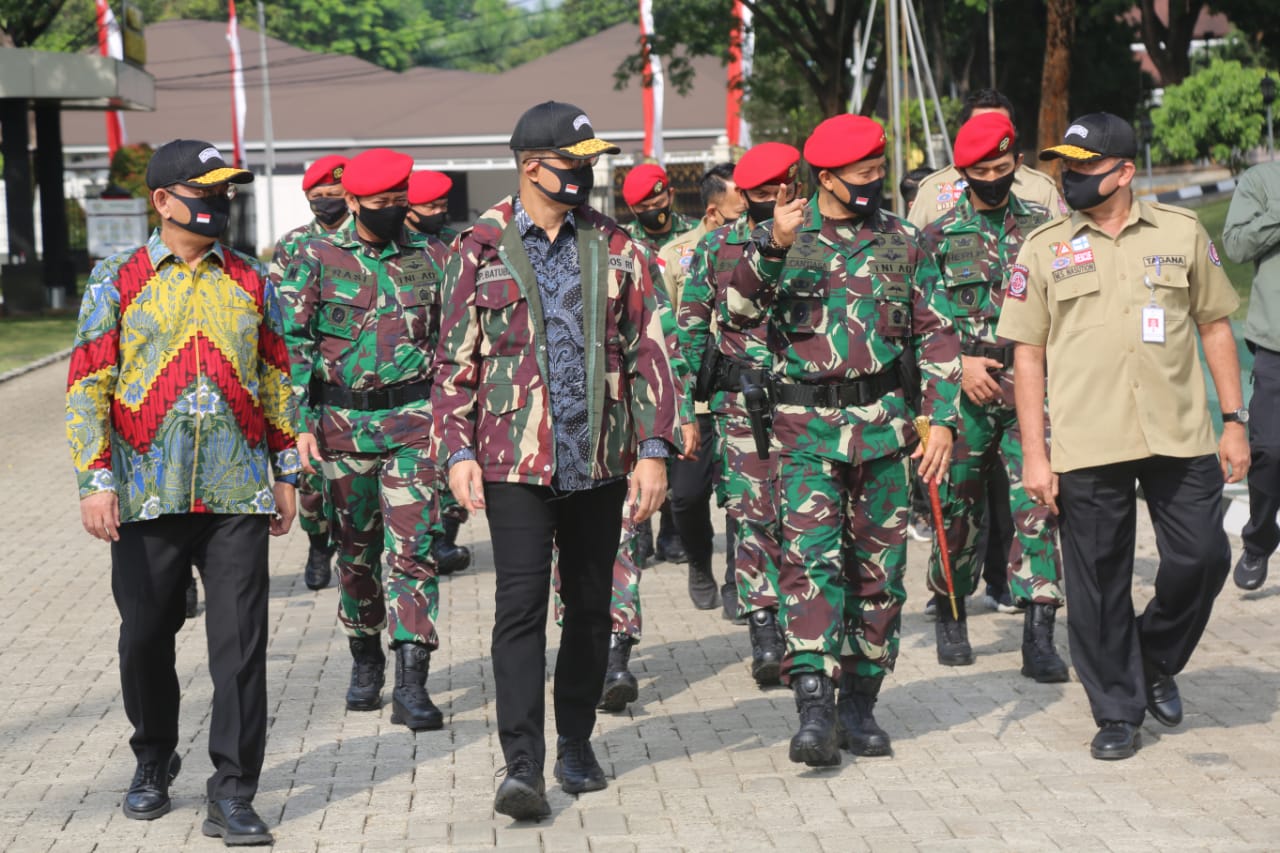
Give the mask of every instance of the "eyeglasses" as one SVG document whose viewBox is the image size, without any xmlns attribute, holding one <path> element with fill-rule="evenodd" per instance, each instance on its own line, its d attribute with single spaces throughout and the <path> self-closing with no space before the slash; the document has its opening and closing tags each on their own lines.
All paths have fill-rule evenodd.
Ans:
<svg viewBox="0 0 1280 853">
<path fill-rule="evenodd" d="M 548 157 L 531 158 L 531 160 L 540 164 L 547 160 L 556 160 L 570 164 L 568 168 L 576 168 L 585 165 L 595 167 L 600 159 L 599 155 L 586 158 Z"/>
<path fill-rule="evenodd" d="M 175 185 L 167 188 L 171 193 L 188 197 L 207 199 L 223 197 L 229 200 L 234 199 L 238 194 L 238 190 L 235 184 L 226 184 L 207 187 L 196 187 L 185 185 Z M 177 192 L 179 187 L 187 192 Z"/>
</svg>

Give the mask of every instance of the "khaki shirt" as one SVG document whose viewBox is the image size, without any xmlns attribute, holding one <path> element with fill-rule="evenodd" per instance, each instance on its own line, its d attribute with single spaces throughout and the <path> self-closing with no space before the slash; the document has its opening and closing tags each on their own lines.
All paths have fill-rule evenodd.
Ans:
<svg viewBox="0 0 1280 853">
<path fill-rule="evenodd" d="M 967 184 L 954 166 L 948 166 L 920 180 L 917 197 L 907 214 L 908 221 L 922 229 L 950 210 L 963 195 Z M 1067 214 L 1069 210 L 1059 193 L 1055 182 L 1051 177 L 1024 164 L 1017 169 L 1011 192 L 1023 200 L 1045 207 L 1053 217 Z"/>
<path fill-rule="evenodd" d="M 697 227 L 681 235 L 662 247 L 658 255 L 664 285 L 674 308 L 678 311 L 682 299 L 683 289 L 689 278 L 691 265 L 697 246 L 709 232 L 705 218 L 700 220 Z M 710 408 L 706 402 L 695 402 L 695 415 L 710 414 Z"/>
<path fill-rule="evenodd" d="M 998 335 L 1047 349 L 1052 470 L 1061 472 L 1154 456 L 1192 457 L 1216 452 L 1197 344 L 1198 326 L 1229 316 L 1239 304 L 1207 233 L 1191 210 L 1134 200 L 1125 228 L 1114 239 L 1081 212 L 1050 222 L 1031 232 L 1005 277 L 1005 296 Z M 1143 342 L 1144 310 L 1153 301 L 1164 311 L 1164 343 Z"/>
</svg>

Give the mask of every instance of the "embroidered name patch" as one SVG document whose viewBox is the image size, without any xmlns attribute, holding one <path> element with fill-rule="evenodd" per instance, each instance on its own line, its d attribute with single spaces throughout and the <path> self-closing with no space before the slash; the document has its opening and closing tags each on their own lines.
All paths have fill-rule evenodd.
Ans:
<svg viewBox="0 0 1280 853">
<path fill-rule="evenodd" d="M 632 258 L 618 255 L 610 254 L 608 260 L 608 265 L 610 269 L 618 270 L 630 274 L 634 272 L 634 263 Z"/>
<path fill-rule="evenodd" d="M 478 271 L 476 279 L 477 284 L 482 284 L 494 280 L 512 278 L 511 273 L 505 265 L 497 264 L 496 265 L 488 266 Z"/>
</svg>

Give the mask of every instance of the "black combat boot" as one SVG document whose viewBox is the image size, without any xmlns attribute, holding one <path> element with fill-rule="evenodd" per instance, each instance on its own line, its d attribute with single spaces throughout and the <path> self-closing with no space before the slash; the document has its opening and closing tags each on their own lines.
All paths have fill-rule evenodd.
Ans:
<svg viewBox="0 0 1280 853">
<path fill-rule="evenodd" d="M 432 543 L 432 554 L 437 564 L 437 571 L 439 575 L 448 575 L 467 569 L 471 562 L 471 553 L 468 547 L 456 545 L 456 539 L 461 523 L 457 518 L 444 517 L 443 522 L 444 534 Z"/>
<path fill-rule="evenodd" d="M 800 728 L 790 741 L 789 757 L 791 761 L 813 767 L 839 766 L 841 762 L 835 712 L 835 690 L 831 679 L 824 674 L 807 672 L 795 676 L 792 683 L 800 724 Z"/>
<path fill-rule="evenodd" d="M 974 663 L 974 656 L 968 637 L 964 598 L 956 597 L 957 616 L 953 616 L 950 599 L 945 595 L 935 595 L 937 619 L 935 629 L 938 663 L 947 666 L 966 666 Z"/>
<path fill-rule="evenodd" d="M 776 612 L 770 609 L 761 609 L 752 612 L 748 618 L 749 635 L 752 648 L 752 663 L 751 672 L 758 685 L 762 687 L 779 684 L 782 660 L 785 650 L 785 645 Z"/>
<path fill-rule="evenodd" d="M 425 686 L 429 671 L 430 651 L 426 646 L 410 642 L 402 642 L 395 647 L 395 684 L 392 696 L 392 712 L 390 720 L 393 724 L 401 724 L 413 731 L 441 729 L 443 725 L 443 714 L 431 700 Z"/>
<path fill-rule="evenodd" d="M 327 587 L 331 579 L 331 565 L 334 549 L 326 532 L 322 534 L 309 534 L 309 552 L 304 571 L 304 582 L 309 590 L 319 590 Z"/>
<path fill-rule="evenodd" d="M 1068 667 L 1058 654 L 1054 645 L 1053 634 L 1056 609 L 1054 605 L 1033 603 L 1026 609 L 1022 643 L 1022 674 L 1041 683 L 1056 683 L 1068 681 Z"/>
<path fill-rule="evenodd" d="M 683 563 L 689 561 L 689 555 L 674 523 L 670 501 L 666 501 L 661 508 L 659 530 L 657 535 L 655 556 L 660 561 L 675 563 Z"/>
<path fill-rule="evenodd" d="M 607 669 L 601 698 L 598 705 L 599 710 L 614 712 L 623 711 L 628 704 L 638 699 L 638 681 L 629 670 L 629 656 L 635 640 L 623 633 L 613 633 L 611 639 Z"/>
<path fill-rule="evenodd" d="M 655 555 L 654 538 L 651 519 L 647 519 L 635 526 L 635 558 L 639 568 L 646 568 Z"/>
<path fill-rule="evenodd" d="M 346 701 L 348 710 L 359 711 L 367 711 L 378 710 L 381 706 L 381 691 L 385 683 L 385 655 L 380 644 L 380 637 L 375 635 L 370 637 L 349 637 L 349 646 L 353 659 L 349 689 L 347 693 Z"/>
<path fill-rule="evenodd" d="M 711 561 L 709 557 L 705 559 L 689 561 L 688 572 L 688 593 L 695 607 L 701 610 L 711 610 L 722 606 L 720 590 L 712 571 Z"/>
<path fill-rule="evenodd" d="M 857 756 L 883 756 L 892 754 L 890 736 L 877 723 L 873 714 L 883 676 L 866 677 L 843 672 L 841 677 L 839 697 L 837 703 L 837 714 L 840 725 L 841 745 Z"/>
</svg>

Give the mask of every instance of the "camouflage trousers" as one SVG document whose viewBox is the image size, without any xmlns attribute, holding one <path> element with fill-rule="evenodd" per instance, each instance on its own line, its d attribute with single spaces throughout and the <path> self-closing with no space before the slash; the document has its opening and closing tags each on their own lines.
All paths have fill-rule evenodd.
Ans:
<svg viewBox="0 0 1280 853">
<path fill-rule="evenodd" d="M 642 632 L 641 602 L 639 589 L 642 567 L 638 554 L 639 542 L 636 526 L 625 516 L 629 509 L 625 508 L 620 542 L 613 568 L 612 594 L 610 606 L 611 632 L 624 635 L 636 643 L 640 640 Z M 555 591 L 554 604 L 555 621 L 559 625 L 563 624 L 564 607 L 559 594 L 560 583 L 558 560 L 553 556 L 552 584 Z"/>
<path fill-rule="evenodd" d="M 777 609 L 779 602 L 778 590 L 779 568 L 782 556 L 781 529 L 778 513 L 778 475 L 779 457 L 776 445 L 767 460 L 759 460 L 748 420 L 738 415 L 718 413 L 715 418 L 716 449 L 721 465 L 721 474 L 717 488 L 719 501 L 732 523 L 736 524 L 735 552 L 732 556 L 737 592 L 745 614 L 764 609 Z"/>
<path fill-rule="evenodd" d="M 303 474 L 298 478 L 298 513 L 300 526 L 310 537 L 328 534 L 328 521 L 325 509 L 324 491 L 325 481 L 321 474 Z"/>
<path fill-rule="evenodd" d="M 331 538 L 337 550 L 336 564 L 340 583 L 339 618 L 343 628 L 350 636 L 373 636 L 388 628 L 390 643 L 412 642 L 434 649 L 438 646 L 437 622 L 439 599 L 437 572 L 431 553 L 432 532 L 439 524 L 435 469 L 427 447 L 402 446 L 382 453 L 326 453 L 322 465 L 327 487 Z"/>
<path fill-rule="evenodd" d="M 898 653 L 901 610 L 906 597 L 903 579 L 906 563 L 906 533 L 910 490 L 908 458 L 902 452 L 857 464 L 834 461 L 804 451 L 785 449 L 780 456 L 781 512 L 783 555 L 779 577 L 780 619 L 787 645 L 782 672 L 785 681 L 806 672 L 819 672 L 836 679 L 842 671 L 874 677 L 892 670 Z"/>
<path fill-rule="evenodd" d="M 948 479 L 940 488 L 956 598 L 972 595 L 981 574 L 984 554 L 979 553 L 979 541 L 987 512 L 986 481 L 993 465 L 1003 465 L 1010 482 L 1010 511 L 1015 526 L 1008 557 L 1008 580 L 1012 597 L 1033 603 L 1060 606 L 1065 600 L 1060 586 L 1061 560 L 1056 543 L 1057 522 L 1047 507 L 1035 505 L 1022 486 L 1023 460 L 1020 431 L 1015 410 L 1004 406 L 975 404 L 962 394 L 960 418 Z M 927 579 L 930 590 L 946 595 L 946 583 L 935 536 Z"/>
</svg>

